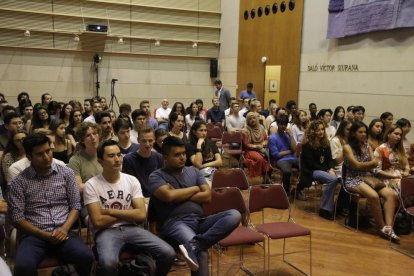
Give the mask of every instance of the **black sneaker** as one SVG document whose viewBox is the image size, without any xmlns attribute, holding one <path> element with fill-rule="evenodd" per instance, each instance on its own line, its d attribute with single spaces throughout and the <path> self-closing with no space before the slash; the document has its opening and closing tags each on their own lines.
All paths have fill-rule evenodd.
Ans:
<svg viewBox="0 0 414 276">
<path fill-rule="evenodd" d="M 199 267 L 198 263 L 195 249 L 191 244 L 191 242 L 188 243 L 179 245 L 180 252 L 181 252 L 185 259 L 185 260 L 191 271 L 197 271 Z"/>
<path fill-rule="evenodd" d="M 306 197 L 304 195 L 302 191 L 298 190 L 296 192 L 296 199 L 302 201 L 306 201 Z"/>
<path fill-rule="evenodd" d="M 328 211 L 323 209 L 319 209 L 319 216 L 325 219 L 330 220 L 334 220 L 333 214 L 332 213 Z"/>
</svg>

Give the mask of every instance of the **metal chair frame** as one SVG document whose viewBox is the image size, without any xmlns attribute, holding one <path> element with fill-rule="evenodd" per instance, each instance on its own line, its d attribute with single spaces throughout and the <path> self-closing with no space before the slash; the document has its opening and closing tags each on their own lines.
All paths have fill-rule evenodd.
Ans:
<svg viewBox="0 0 414 276">
<path fill-rule="evenodd" d="M 227 238 L 237 234 L 238 231 L 248 231 L 250 235 L 261 236 L 255 229 L 250 227 L 248 221 L 249 216 L 248 209 L 245 204 L 242 193 L 240 189 L 236 187 L 221 187 L 223 188 L 212 189 L 212 196 L 214 201 L 214 193 L 224 191 L 237 191 L 239 198 L 239 206 L 232 206 L 240 212 L 243 212 L 242 217 L 243 215 L 242 225 L 235 229 Z M 231 245 L 232 246 L 240 246 L 239 263 L 239 268 L 247 274 L 250 275 L 254 275 L 244 264 L 244 248 L 248 243 L 246 242 L 245 244 Z M 207 215 L 230 209 L 228 208 L 222 208 L 217 204 L 212 201 L 212 202 L 203 206 L 203 208 L 206 214 Z M 214 245 L 213 248 L 218 252 L 217 261 L 217 275 L 220 275 L 220 256 L 222 253 L 224 248 L 227 248 L 220 243 L 224 242 L 226 238 Z M 266 259 L 265 256 L 265 240 L 264 235 L 262 241 L 263 243 L 263 257 L 264 261 L 263 266 L 263 270 L 265 270 Z M 213 262 L 212 249 L 211 252 L 211 263 Z"/>
<path fill-rule="evenodd" d="M 406 206 L 405 201 L 405 199 L 412 196 L 414 201 L 414 188 L 411 187 L 412 190 L 406 192 L 406 186 L 408 187 L 414 185 L 414 177 L 406 177 L 401 180 L 401 188 L 399 193 L 398 194 L 399 199 L 400 203 L 399 207 L 395 215 L 394 220 L 395 222 L 395 219 L 398 213 L 401 209 L 409 215 L 410 215 L 413 220 L 414 216 L 414 212 L 413 212 L 407 209 L 414 206 L 414 203 L 413 206 Z M 406 250 L 402 249 L 401 246 L 397 246 L 392 243 L 390 237 L 390 248 L 409 257 L 414 259 L 414 253 L 411 253 Z"/>
<path fill-rule="evenodd" d="M 266 225 L 265 220 L 265 208 L 284 209 L 288 211 L 288 218 L 286 223 L 291 223 L 296 224 L 296 223 L 291 215 L 291 209 L 288 197 L 281 184 L 264 184 L 250 187 L 249 192 L 249 204 L 248 202 L 249 210 L 249 214 L 254 212 L 261 211 L 262 217 L 262 223 L 259 225 L 255 225 L 249 220 L 251 225 L 257 229 L 261 225 Z M 260 209 L 262 210 L 257 210 L 251 211 L 252 199 L 252 189 L 258 189 L 263 187 L 268 188 L 273 186 L 277 186 L 278 190 L 282 191 L 284 195 L 286 203 L 286 207 L 264 206 Z M 282 251 L 283 262 L 305 275 L 312 275 L 312 235 L 310 230 L 308 228 L 309 232 L 309 261 L 310 265 L 309 266 L 310 272 L 308 274 L 297 266 L 293 264 L 286 259 L 286 239 L 292 237 L 283 237 L 283 253 Z M 264 234 L 267 238 L 267 274 L 270 275 L 270 239 L 272 239 L 269 234 L 258 229 L 258 231 Z M 267 193 L 266 197 L 267 196 L 272 197 L 272 193 Z M 301 235 L 299 236 L 292 236 L 295 237 L 300 237 L 305 235 Z M 280 204 L 283 205 L 283 203 Z"/>
</svg>

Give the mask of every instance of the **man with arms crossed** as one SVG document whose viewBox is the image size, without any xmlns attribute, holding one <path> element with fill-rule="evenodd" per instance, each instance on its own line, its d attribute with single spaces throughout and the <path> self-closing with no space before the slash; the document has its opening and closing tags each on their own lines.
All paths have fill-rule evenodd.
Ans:
<svg viewBox="0 0 414 276">
<path fill-rule="evenodd" d="M 118 256 L 122 247 L 127 244 L 137 249 L 137 250 L 146 252 L 152 255 L 156 261 L 157 267 L 156 275 L 167 275 L 175 256 L 175 252 L 171 246 L 136 223 L 145 222 L 146 216 L 146 211 L 140 184 L 135 177 L 120 172 L 122 164 L 122 155 L 119 147 L 116 141 L 109 140 L 101 143 L 97 151 L 98 160 L 104 170 L 101 174 L 92 178 L 86 182 L 84 193 L 84 202 L 88 210 L 91 222 L 95 229 L 95 238 L 100 265 L 98 275 L 117 275 Z"/>
<path fill-rule="evenodd" d="M 202 204 L 211 201 L 211 192 L 208 184 L 197 168 L 193 167 L 185 167 L 186 159 L 186 149 L 182 140 L 176 137 L 171 136 L 164 139 L 162 149 L 165 162 L 165 167 L 154 172 L 150 175 L 149 182 L 149 187 L 151 195 L 150 208 L 152 207 L 157 219 L 157 226 L 159 231 L 160 237 L 172 242 L 174 246 L 179 245 L 179 249 L 186 259 L 187 264 L 194 273 L 191 275 L 208 275 L 208 248 L 210 247 L 231 233 L 239 224 L 241 219 L 241 214 L 236 210 L 230 210 L 222 212 L 206 217 L 203 216 Z"/>
<path fill-rule="evenodd" d="M 93 258 L 91 250 L 85 245 L 77 234 L 70 232 L 73 224 L 77 221 L 81 207 L 80 196 L 73 171 L 54 162 L 49 138 L 43 134 L 33 134 L 26 137 L 23 143 L 24 148 L 31 165 L 11 181 L 9 197 L 10 211 L 10 216 L 13 224 L 20 232 L 19 244 L 15 258 L 14 275 L 36 275 L 37 266 L 48 253 L 58 257 L 62 262 L 74 264 L 79 274 L 85 276 L 90 275 Z"/>
</svg>

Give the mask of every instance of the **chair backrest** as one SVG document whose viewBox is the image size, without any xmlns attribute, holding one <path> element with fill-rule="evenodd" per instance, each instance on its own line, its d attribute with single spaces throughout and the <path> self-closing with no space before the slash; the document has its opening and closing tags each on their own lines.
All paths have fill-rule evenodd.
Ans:
<svg viewBox="0 0 414 276">
<path fill-rule="evenodd" d="M 207 129 L 211 128 L 216 127 L 220 128 L 220 131 L 223 132 L 224 128 L 223 130 L 223 125 L 219 122 L 214 123 L 210 122 L 212 123 L 207 123 Z"/>
<path fill-rule="evenodd" d="M 240 212 L 244 218 L 248 217 L 247 216 L 247 210 L 246 205 L 241 192 L 237 187 L 225 187 L 227 188 L 215 189 L 211 189 L 211 202 L 203 204 L 203 209 L 205 217 L 206 216 L 218 213 L 227 210 L 234 209 Z M 245 226 L 245 219 L 242 220 Z"/>
<path fill-rule="evenodd" d="M 236 187 L 240 189 L 241 190 L 246 190 L 249 188 L 249 184 L 246 176 L 243 170 L 239 168 L 234 168 L 230 169 L 224 169 L 216 170 L 213 175 L 212 178 L 212 189 L 228 187 Z"/>
<path fill-rule="evenodd" d="M 214 139 L 220 139 L 221 141 L 222 136 L 222 132 L 220 128 L 218 126 L 214 126 L 211 128 L 207 128 L 207 138 Z"/>
<path fill-rule="evenodd" d="M 410 176 L 411 177 L 406 177 L 402 178 L 400 186 L 400 194 L 404 207 L 406 208 L 414 206 L 414 204 L 413 200 L 405 200 L 408 199 L 411 197 L 414 197 L 414 177 Z"/>
<path fill-rule="evenodd" d="M 222 140 L 222 144 L 239 143 L 241 148 L 242 138 L 242 133 L 240 132 L 225 132 L 227 131 L 223 132 Z"/>
<path fill-rule="evenodd" d="M 249 191 L 248 208 L 250 213 L 261 211 L 265 208 L 281 209 L 282 210 L 290 209 L 289 201 L 285 191 L 282 185 L 278 184 L 271 184 L 269 185 L 261 185 L 251 186 Z"/>
</svg>

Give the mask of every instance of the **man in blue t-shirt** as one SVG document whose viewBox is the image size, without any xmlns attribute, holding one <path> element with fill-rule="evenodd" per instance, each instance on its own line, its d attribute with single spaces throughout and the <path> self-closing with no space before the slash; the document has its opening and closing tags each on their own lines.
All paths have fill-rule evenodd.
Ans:
<svg viewBox="0 0 414 276">
<path fill-rule="evenodd" d="M 193 167 L 185 167 L 186 159 L 186 149 L 182 140 L 176 137 L 170 136 L 163 141 L 163 154 L 165 162 L 165 167 L 152 173 L 149 178 L 149 188 L 151 196 L 150 205 L 149 209 L 154 213 L 157 220 L 157 226 L 161 237 L 171 242 L 173 246 L 179 245 L 179 248 L 191 270 L 196 271 L 194 275 L 208 275 L 208 248 L 227 236 L 239 225 L 241 218 L 241 214 L 236 210 L 230 210 L 222 212 L 206 217 L 203 216 L 202 204 L 211 201 L 211 193 L 210 188 L 206 181 L 197 168 Z"/>
<path fill-rule="evenodd" d="M 296 143 L 293 137 L 291 129 L 288 129 L 287 127 L 289 120 L 288 115 L 280 115 L 276 120 L 278 128 L 277 133 L 272 134 L 269 139 L 268 145 L 271 159 L 275 162 L 276 166 L 281 170 L 283 186 L 285 190 L 288 195 L 290 194 L 290 190 L 291 182 L 290 184 L 291 172 L 292 168 L 296 168 L 299 169 L 299 159 L 295 156 L 296 148 Z M 299 197 L 302 195 L 296 195 Z"/>
<path fill-rule="evenodd" d="M 251 83 L 251 82 L 246 85 L 246 90 L 241 91 L 240 95 L 240 99 L 242 99 L 242 100 L 246 98 L 253 99 L 257 99 L 256 92 L 252 90 L 253 88 L 253 83 Z"/>
<path fill-rule="evenodd" d="M 146 127 L 138 132 L 138 141 L 140 145 L 137 151 L 125 155 L 123 161 L 122 172 L 136 177 L 139 181 L 141 185 L 142 191 L 144 197 L 149 197 L 148 180 L 149 177 L 152 172 L 163 167 L 164 163 L 162 155 L 152 150 L 155 142 L 155 137 L 154 130 L 150 127 Z"/>
</svg>

